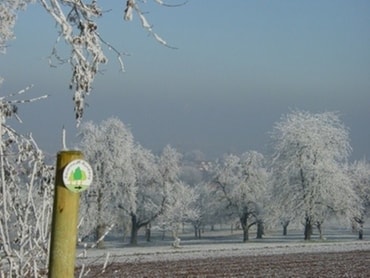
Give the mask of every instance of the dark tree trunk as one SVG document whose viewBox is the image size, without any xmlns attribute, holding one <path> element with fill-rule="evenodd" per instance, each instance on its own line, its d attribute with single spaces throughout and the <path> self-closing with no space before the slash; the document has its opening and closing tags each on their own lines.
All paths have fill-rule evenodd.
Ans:
<svg viewBox="0 0 370 278">
<path fill-rule="evenodd" d="M 201 239 L 201 237 L 202 231 L 201 233 L 201 228 L 196 225 L 194 225 L 194 234 L 196 239 Z"/>
<path fill-rule="evenodd" d="M 359 231 L 359 240 L 363 240 L 363 231 L 361 228 Z"/>
<path fill-rule="evenodd" d="M 151 225 L 149 222 L 146 226 L 146 231 L 145 233 L 146 241 L 149 242 L 151 241 Z"/>
<path fill-rule="evenodd" d="M 262 239 L 264 234 L 264 227 L 263 222 L 262 220 L 258 220 L 257 223 L 257 234 L 256 238 L 258 239 Z"/>
<path fill-rule="evenodd" d="M 291 221 L 282 221 L 283 231 L 283 236 L 287 236 L 287 229 L 290 222 Z"/>
<path fill-rule="evenodd" d="M 162 240 L 164 240 L 166 235 L 166 231 L 165 228 L 162 232 Z"/>
<path fill-rule="evenodd" d="M 249 230 L 248 223 L 248 213 L 243 213 L 242 217 L 240 217 L 240 221 L 243 231 L 243 242 L 247 242 L 249 239 L 248 228 Z"/>
<path fill-rule="evenodd" d="M 133 245 L 137 245 L 138 234 L 139 226 L 137 222 L 137 218 L 135 214 L 132 214 L 131 217 L 132 226 L 131 229 L 131 233 L 130 244 Z"/>
<path fill-rule="evenodd" d="M 323 240 L 324 239 L 323 232 L 322 223 L 318 222 L 317 225 L 318 230 L 320 235 L 320 240 Z"/>
<path fill-rule="evenodd" d="M 359 240 L 363 240 L 363 223 L 365 222 L 361 222 L 360 224 L 359 231 Z"/>
<path fill-rule="evenodd" d="M 313 228 L 312 226 L 311 219 L 308 217 L 306 217 L 305 224 L 304 236 L 304 240 L 311 240 L 311 236 L 313 232 Z"/>
</svg>

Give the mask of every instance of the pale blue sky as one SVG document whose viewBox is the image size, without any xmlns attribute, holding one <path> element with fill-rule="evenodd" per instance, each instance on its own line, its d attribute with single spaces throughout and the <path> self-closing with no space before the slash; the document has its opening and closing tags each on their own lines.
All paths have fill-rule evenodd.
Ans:
<svg viewBox="0 0 370 278">
<path fill-rule="evenodd" d="M 350 128 L 354 159 L 370 156 L 370 0 L 358 0 L 280 0 L 239 0 L 223 1 L 190 0 L 186 5 L 178 8 L 164 8 L 154 4 L 142 5 L 147 17 L 159 34 L 178 49 L 172 50 L 158 44 L 141 28 L 137 19 L 132 22 L 122 21 L 124 1 L 102 1 L 106 10 L 113 9 L 101 19 L 100 34 L 119 50 L 131 54 L 124 58 L 127 73 L 120 73 L 114 53 L 108 54 L 109 63 L 94 84 L 94 89 L 87 101 L 90 105 L 86 111 L 84 120 L 99 122 L 111 116 L 117 116 L 130 127 L 136 140 L 156 152 L 168 143 L 182 151 L 198 149 L 206 153 L 209 158 L 220 157 L 223 153 L 256 150 L 264 153 L 274 123 L 291 109 L 304 109 L 312 112 L 339 111 L 345 124 Z M 69 65 L 49 69 L 47 58 L 57 34 L 53 21 L 41 8 L 34 5 L 20 15 L 16 30 L 17 39 L 9 43 L 8 54 L 0 56 L 0 75 L 6 79 L 1 89 L 2 95 L 19 90 L 30 84 L 35 84 L 29 95 L 36 96 L 42 93 L 52 94 L 49 99 L 36 104 L 20 106 L 20 114 L 24 122 L 21 130 L 33 132 L 34 136 L 49 153 L 60 149 L 60 128 L 66 125 L 70 143 L 75 141 L 74 115 L 70 92 L 68 88 L 70 76 Z"/>
</svg>

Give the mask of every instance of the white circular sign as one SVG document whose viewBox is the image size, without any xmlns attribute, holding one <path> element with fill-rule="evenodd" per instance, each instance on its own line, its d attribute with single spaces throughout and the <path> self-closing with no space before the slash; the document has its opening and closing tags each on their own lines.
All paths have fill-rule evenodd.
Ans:
<svg viewBox="0 0 370 278">
<path fill-rule="evenodd" d="M 63 172 L 63 180 L 64 184 L 69 190 L 77 193 L 85 190 L 91 185 L 93 178 L 93 172 L 91 167 L 87 161 L 80 159 L 78 159 L 68 163 Z"/>
</svg>

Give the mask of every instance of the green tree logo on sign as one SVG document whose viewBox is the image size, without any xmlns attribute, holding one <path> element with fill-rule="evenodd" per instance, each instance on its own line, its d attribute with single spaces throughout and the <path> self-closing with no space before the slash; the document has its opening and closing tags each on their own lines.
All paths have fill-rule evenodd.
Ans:
<svg viewBox="0 0 370 278">
<path fill-rule="evenodd" d="M 91 167 L 86 161 L 78 159 L 71 162 L 67 165 L 63 173 L 63 180 L 66 187 L 70 190 L 77 193 L 85 190 L 91 185 L 93 176 Z"/>
</svg>

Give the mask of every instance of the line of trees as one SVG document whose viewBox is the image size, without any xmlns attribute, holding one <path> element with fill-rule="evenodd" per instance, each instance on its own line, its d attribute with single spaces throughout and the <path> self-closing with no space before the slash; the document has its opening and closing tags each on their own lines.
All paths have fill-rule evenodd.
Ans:
<svg viewBox="0 0 370 278">
<path fill-rule="evenodd" d="M 364 160 L 349 163 L 350 147 L 348 130 L 343 124 L 336 113 L 329 112 L 314 114 L 303 111 L 293 111 L 276 123 L 271 134 L 273 150 L 268 158 L 255 151 L 248 151 L 242 154 L 229 154 L 209 164 L 201 171 L 182 165 L 181 155 L 170 146 L 165 147 L 161 154 L 155 155 L 134 141 L 131 132 L 117 119 L 111 118 L 98 125 L 90 123 L 83 125 L 81 133 L 81 147 L 98 173 L 95 185 L 84 196 L 84 206 L 88 211 L 82 215 L 92 214 L 89 227 L 101 235 L 104 231 L 99 232 L 99 227 L 107 227 L 116 222 L 118 217 L 131 220 L 131 243 L 136 245 L 138 230 L 145 226 L 149 235 L 151 228 L 171 231 L 176 239 L 178 226 L 186 221 L 194 226 L 195 236 L 200 236 L 200 228 L 206 224 L 220 223 L 223 219 L 238 218 L 243 232 L 243 243 L 249 239 L 248 232 L 252 226 L 257 226 L 257 238 L 262 238 L 265 225 L 283 225 L 286 232 L 289 223 L 302 223 L 304 228 L 304 240 L 310 240 L 315 227 L 323 238 L 322 225 L 330 218 L 336 217 L 341 224 L 358 228 L 359 238 L 363 238 L 363 225 L 369 210 L 370 182 L 370 165 Z M 104 223 L 98 224 L 99 219 L 104 212 Z M 105 194 L 107 198 L 98 197 Z"/>
<path fill-rule="evenodd" d="M 101 239 L 111 227 L 130 223 L 130 244 L 138 244 L 138 231 L 145 228 L 148 241 L 153 229 L 172 233 L 175 247 L 179 245 L 178 231 L 183 223 L 190 223 L 194 228 L 194 237 L 200 237 L 202 227 L 232 220 L 237 218 L 243 231 L 243 242 L 249 240 L 249 229 L 255 225 L 258 237 L 262 237 L 265 227 L 282 224 L 286 229 L 289 223 L 302 223 L 304 239 L 311 240 L 312 230 L 316 227 L 322 234 L 322 227 L 329 218 L 335 217 L 345 225 L 355 227 L 359 233 L 359 238 L 363 239 L 363 227 L 369 214 L 370 202 L 370 165 L 365 159 L 349 163 L 350 150 L 348 129 L 341 123 L 337 114 L 329 112 L 317 114 L 301 111 L 293 111 L 276 123 L 271 134 L 273 150 L 267 157 L 256 151 L 248 151 L 242 154 L 229 154 L 218 160 L 204 163 L 199 156 L 197 168 L 184 163 L 181 153 L 167 145 L 160 154 L 154 154 L 136 142 L 130 130 L 117 118 L 110 118 L 98 124 L 87 122 L 80 127 L 80 147 L 94 170 L 94 183 L 81 197 L 81 217 L 80 236 L 82 240 L 90 236 Z M 6 271 L 17 277 L 25 277 L 31 273 L 46 273 L 52 204 L 54 168 L 48 165 L 43 154 L 32 137 L 21 136 L 6 124 L 6 119 L 16 116 L 16 110 L 8 100 L 1 99 L 0 117 L 1 121 L 0 168 L 1 187 L 0 194 L 0 257 L 1 271 Z M 104 240 L 99 240 L 100 247 L 104 246 Z"/>
<path fill-rule="evenodd" d="M 182 183 L 179 178 L 180 170 L 180 161 L 181 155 L 173 147 L 166 146 L 161 154 L 157 156 L 134 141 L 131 133 L 119 119 L 111 118 L 96 126 L 91 122 L 83 125 L 81 129 L 81 146 L 86 158 L 92 164 L 96 176 L 94 185 L 91 190 L 83 194 L 83 210 L 81 214 L 88 219 L 81 232 L 86 236 L 94 232 L 99 239 L 108 227 L 118 222 L 118 216 L 130 219 L 131 225 L 131 235 L 130 240 L 131 244 L 137 244 L 138 231 L 143 227 L 147 227 L 157 220 L 161 227 L 171 228 L 175 235 L 175 228 L 177 224 L 197 216 L 196 209 L 191 204 L 196 198 L 192 188 Z"/>
</svg>

